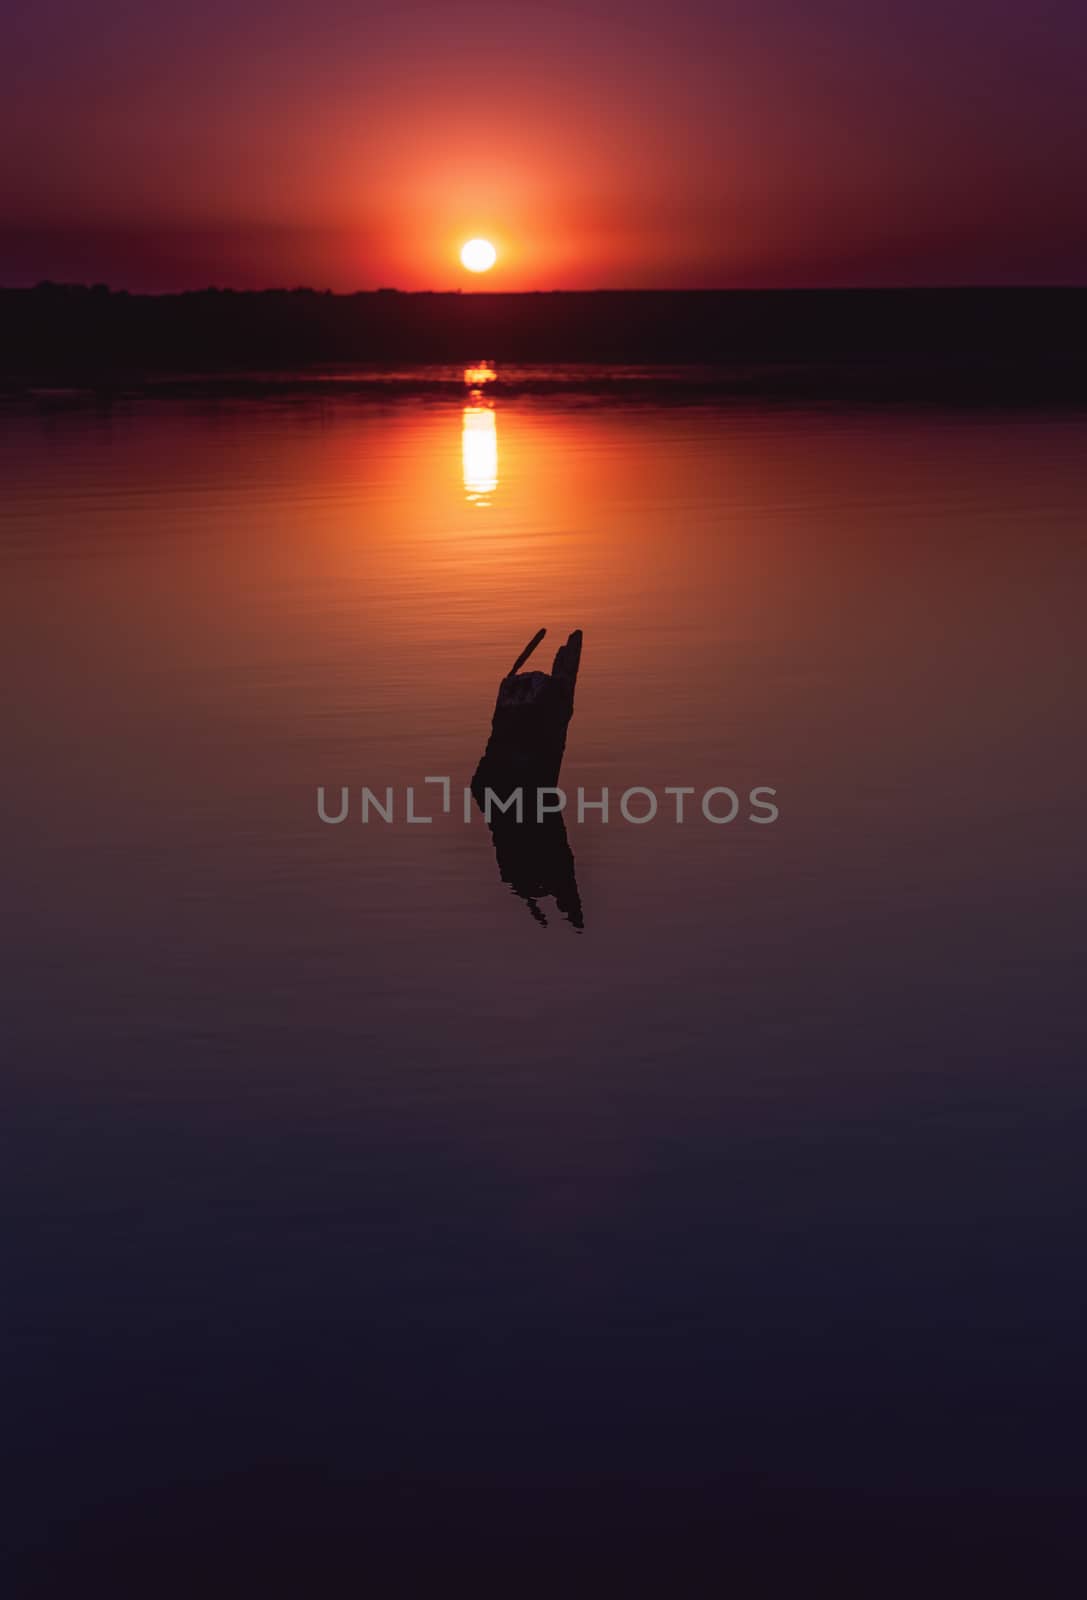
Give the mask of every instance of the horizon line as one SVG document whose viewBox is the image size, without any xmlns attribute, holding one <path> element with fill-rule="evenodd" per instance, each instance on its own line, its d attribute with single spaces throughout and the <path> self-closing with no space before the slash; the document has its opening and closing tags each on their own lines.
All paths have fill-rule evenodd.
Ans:
<svg viewBox="0 0 1087 1600">
<path fill-rule="evenodd" d="M 0 283 L 0 293 L 25 293 L 59 290 L 160 299 L 207 294 L 248 295 L 279 294 L 310 294 L 344 299 L 371 296 L 490 298 L 528 298 L 551 295 L 595 295 L 810 294 L 819 295 L 858 294 L 995 293 L 1087 291 L 1087 281 L 1038 281 L 1011 283 L 984 281 L 874 284 L 798 284 L 670 286 L 641 287 L 618 285 L 599 285 L 581 288 L 515 289 L 465 288 L 457 285 L 445 288 L 403 289 L 395 285 L 380 285 L 373 288 L 339 289 L 309 284 L 270 284 L 240 288 L 229 284 L 206 284 L 174 289 L 134 289 L 101 281 L 41 278 L 32 283 Z"/>
</svg>

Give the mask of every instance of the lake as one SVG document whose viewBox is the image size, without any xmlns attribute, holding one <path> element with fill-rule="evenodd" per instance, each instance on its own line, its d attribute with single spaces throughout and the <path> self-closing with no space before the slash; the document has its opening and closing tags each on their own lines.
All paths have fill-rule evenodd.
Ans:
<svg viewBox="0 0 1087 1600">
<path fill-rule="evenodd" d="M 250 1593 L 427 1593 L 461 1561 L 523 1592 L 568 1593 L 573 1572 L 600 1592 L 778 1592 L 814 1562 L 887 1568 L 872 1593 L 924 1574 L 1066 1556 L 1086 1479 L 1082 1257 L 1087 1196 L 1081 905 L 1087 416 L 1069 412 L 772 406 L 601 376 L 505 388 L 485 371 L 455 380 L 122 396 L 106 407 L 61 394 L 2 412 L 0 530 L 7 707 L 3 948 L 6 1432 L 17 1453 L 11 1548 L 27 1593 L 71 1594 L 97 1571 L 114 1593 L 198 1594 L 212 1571 Z M 582 914 L 504 881 L 486 825 L 459 802 L 486 739 L 498 681 L 539 626 L 539 668 L 575 627 L 585 643 L 563 770 L 567 844 Z M 395 791 L 394 821 L 360 820 L 361 787 Z M 616 807 L 632 786 L 660 798 L 651 822 L 627 822 Z M 708 821 L 700 797 L 714 787 L 739 796 L 734 821 Z M 317 788 L 351 801 L 344 823 L 321 822 Z M 749 821 L 748 794 L 772 788 L 776 819 Z M 576 817 L 575 789 L 613 808 Z M 665 790 L 692 790 L 682 825 Z M 405 819 L 407 786 L 430 824 Z"/>
</svg>

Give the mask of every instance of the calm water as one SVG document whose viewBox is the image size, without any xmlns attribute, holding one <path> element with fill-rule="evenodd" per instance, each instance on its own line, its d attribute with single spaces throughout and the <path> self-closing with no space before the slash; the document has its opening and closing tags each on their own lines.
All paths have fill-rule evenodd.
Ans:
<svg viewBox="0 0 1087 1600">
<path fill-rule="evenodd" d="M 1082 1376 L 1085 1111 L 1082 1011 L 1083 607 L 1087 421 L 1081 417 L 774 410 L 610 403 L 589 394 L 433 399 L 379 397 L 148 401 L 6 412 L 0 433 L 5 735 L 3 976 L 7 1428 L 17 1453 L 13 1544 L 27 1592 L 71 1594 L 95 1572 L 114 1593 L 267 1593 L 281 1578 L 321 1596 L 380 1571 L 382 1595 L 472 1563 L 518 1592 L 553 1567 L 551 1593 L 625 1593 L 686 1572 L 682 1593 L 723 1592 L 707 1575 L 743 1571 L 745 1596 L 788 1559 L 1006 1561 L 1071 1549 L 1066 1512 L 1087 1487 Z M 778 822 L 570 824 L 585 930 L 541 900 L 544 927 L 503 882 L 481 820 L 322 825 L 315 789 L 468 780 L 485 738 L 498 677 L 541 624 L 546 656 L 576 626 L 586 641 L 564 772 L 566 787 L 773 786 Z"/>
</svg>

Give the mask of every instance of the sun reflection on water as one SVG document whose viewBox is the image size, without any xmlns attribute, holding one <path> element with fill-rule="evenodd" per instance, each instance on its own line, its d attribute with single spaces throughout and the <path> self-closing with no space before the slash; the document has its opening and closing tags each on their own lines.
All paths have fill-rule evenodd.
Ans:
<svg viewBox="0 0 1087 1600">
<path fill-rule="evenodd" d="M 462 417 L 462 459 L 464 488 L 467 501 L 472 505 L 487 506 L 498 485 L 498 453 L 496 420 L 493 402 L 483 401 L 483 385 L 495 381 L 495 369 L 488 363 L 482 362 L 465 369 L 464 380 L 469 389 L 469 403 L 464 409 Z"/>
<path fill-rule="evenodd" d="M 464 409 L 462 421 L 462 450 L 463 478 L 466 497 L 469 502 L 478 505 L 487 505 L 498 484 L 498 458 L 496 420 L 493 407 L 471 404 Z"/>
</svg>

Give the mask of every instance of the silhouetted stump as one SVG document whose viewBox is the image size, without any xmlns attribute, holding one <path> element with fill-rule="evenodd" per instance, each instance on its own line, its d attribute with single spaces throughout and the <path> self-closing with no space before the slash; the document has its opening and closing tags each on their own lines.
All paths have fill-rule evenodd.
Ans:
<svg viewBox="0 0 1087 1600">
<path fill-rule="evenodd" d="M 559 910 L 578 930 L 584 926 L 573 855 L 561 814 L 552 811 L 537 821 L 537 791 L 557 787 L 572 710 L 583 639 L 578 629 L 556 653 L 550 674 L 537 671 L 523 673 L 519 670 L 547 632 L 541 628 L 499 684 L 489 740 L 470 785 L 476 802 L 487 817 L 487 790 L 504 803 L 519 789 L 522 796 L 521 820 L 514 809 L 504 811 L 492 804 L 488 821 L 501 878 L 526 903 L 535 919 L 546 927 L 546 919 L 537 902 L 552 896 Z"/>
<path fill-rule="evenodd" d="M 529 790 L 533 791 L 533 816 L 535 812 L 535 790 L 557 785 L 564 752 L 568 725 L 573 712 L 574 696 L 582 648 L 582 632 L 576 629 L 555 655 L 551 673 L 518 671 L 547 632 L 541 628 L 499 684 L 490 737 L 473 779 L 472 791 L 480 805 L 485 788 L 504 798 L 520 787 L 525 793 L 526 817 L 528 813 Z"/>
</svg>

